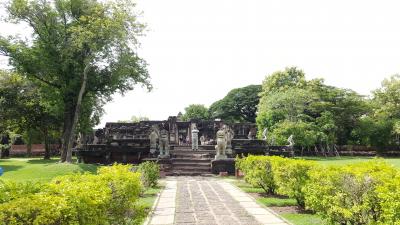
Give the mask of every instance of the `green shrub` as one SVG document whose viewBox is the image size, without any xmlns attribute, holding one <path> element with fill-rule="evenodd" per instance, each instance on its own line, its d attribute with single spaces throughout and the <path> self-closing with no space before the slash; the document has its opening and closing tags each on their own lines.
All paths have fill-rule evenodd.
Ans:
<svg viewBox="0 0 400 225">
<path fill-rule="evenodd" d="M 138 172 L 140 172 L 142 182 L 145 187 L 155 187 L 157 184 L 160 176 L 159 174 L 160 168 L 158 164 L 154 162 L 147 161 L 142 163 L 138 166 Z"/>
<path fill-rule="evenodd" d="M 42 185 L 38 183 L 24 182 L 26 183 L 20 182 L 6 181 L 0 180 L 0 204 L 3 203 L 22 197 L 23 197 L 36 193 L 40 192 L 43 186 L 44 185 Z"/>
<path fill-rule="evenodd" d="M 78 217 L 79 224 L 124 224 L 136 216 L 136 207 L 135 202 L 138 198 L 142 188 L 140 181 L 140 174 L 131 171 L 131 166 L 127 165 L 120 165 L 116 164 L 110 167 L 100 167 L 97 175 L 86 174 L 82 175 L 69 175 L 55 178 L 49 186 L 50 193 L 66 197 L 67 201 L 75 210 L 79 212 Z"/>
<path fill-rule="evenodd" d="M 377 188 L 378 196 L 380 202 L 381 214 L 379 221 L 380 224 L 387 224 L 400 225 L 400 174 L 398 174 L 396 178 L 389 180 L 382 185 Z"/>
<path fill-rule="evenodd" d="M 58 196 L 43 194 L 35 194 L 27 197 L 22 197 L 6 203 L 0 204 L 0 218 L 1 224 L 20 225 L 44 225 L 42 224 L 51 225 L 79 224 L 76 219 L 77 211 L 70 207 L 65 198 Z"/>
<path fill-rule="evenodd" d="M 377 187 L 381 186 L 395 177 L 397 171 L 392 167 L 380 160 L 375 160 L 371 161 L 340 167 L 330 167 L 320 170 L 314 170 L 310 171 L 310 180 L 304 188 L 306 208 L 316 211 L 328 222 L 334 224 L 372 224 L 379 220 L 382 212 L 380 205 L 379 196 Z"/>
<path fill-rule="evenodd" d="M 126 218 L 133 218 L 138 216 L 136 215 L 141 213 L 135 204 L 138 199 L 142 189 L 141 178 L 141 174 L 136 172 L 131 171 L 132 167 L 129 165 L 121 165 L 116 164 L 111 167 L 101 167 L 98 171 L 99 177 L 102 181 L 106 183 L 111 190 L 111 199 L 108 205 L 108 215 L 110 220 L 117 224 L 124 224 Z"/>
<path fill-rule="evenodd" d="M 142 207 L 136 204 L 142 189 L 140 178 L 140 173 L 131 171 L 131 166 L 116 164 L 110 167 L 103 167 L 98 170 L 98 175 L 86 174 L 73 174 L 54 178 L 49 184 L 41 186 L 28 183 L 22 184 L 4 182 L 0 183 L 0 204 L 0 224 L 30 224 L 34 225 L 45 224 L 83 224 L 87 225 L 114 224 L 134 224 L 142 218 L 145 212 Z"/>
<path fill-rule="evenodd" d="M 275 193 L 276 185 L 274 179 L 274 169 L 285 163 L 288 159 L 276 156 L 256 156 L 250 155 L 250 156 L 237 160 L 236 166 L 244 172 L 244 177 L 245 181 L 255 187 L 259 187 L 263 188 L 265 192 L 270 193 L 270 194 Z"/>
<path fill-rule="evenodd" d="M 112 191 L 108 183 L 103 180 L 98 176 L 90 174 L 76 175 L 68 175 L 54 178 L 49 185 L 48 192 L 49 194 L 63 197 L 71 208 L 78 213 L 76 219 L 79 224 L 107 224 L 108 218 L 108 208 L 112 198 Z"/>
<path fill-rule="evenodd" d="M 317 163 L 310 161 L 289 159 L 285 161 L 286 162 L 274 167 L 273 173 L 274 175 L 274 180 L 276 184 L 277 188 L 277 193 L 283 195 L 287 196 L 291 198 L 295 198 L 297 202 L 300 206 L 304 207 L 304 203 L 305 199 L 304 192 L 303 188 L 309 180 L 309 171 L 313 170 L 317 168 Z"/>
</svg>

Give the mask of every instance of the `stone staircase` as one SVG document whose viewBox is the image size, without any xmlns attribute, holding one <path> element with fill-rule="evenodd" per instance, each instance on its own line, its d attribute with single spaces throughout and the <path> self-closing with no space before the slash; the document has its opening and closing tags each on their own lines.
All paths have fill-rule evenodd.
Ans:
<svg viewBox="0 0 400 225">
<path fill-rule="evenodd" d="M 170 150 L 171 160 L 171 170 L 166 175 L 183 176 L 208 175 L 212 174 L 211 173 L 211 161 L 215 155 L 215 150 L 207 150 L 199 146 L 200 150 L 195 151 L 191 150 L 191 146 L 174 146 L 174 150 Z"/>
</svg>

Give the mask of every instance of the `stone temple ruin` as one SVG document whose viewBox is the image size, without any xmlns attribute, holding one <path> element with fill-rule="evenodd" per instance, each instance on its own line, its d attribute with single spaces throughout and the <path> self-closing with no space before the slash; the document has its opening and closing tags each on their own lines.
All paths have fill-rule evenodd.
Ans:
<svg viewBox="0 0 400 225">
<path fill-rule="evenodd" d="M 179 116 L 170 116 L 168 120 L 158 121 L 142 121 L 135 123 L 107 123 L 103 129 L 97 129 L 92 137 L 79 138 L 75 152 L 80 162 L 89 163 L 110 164 L 115 162 L 122 163 L 139 163 L 145 161 L 155 161 L 159 163 L 163 171 L 168 175 L 195 175 L 224 172 L 234 173 L 234 159 L 236 155 L 259 154 L 266 154 L 267 148 L 265 140 L 258 140 L 256 137 L 257 132 L 256 125 L 252 123 L 226 123 L 220 120 L 211 121 L 200 120 L 182 121 Z"/>
</svg>

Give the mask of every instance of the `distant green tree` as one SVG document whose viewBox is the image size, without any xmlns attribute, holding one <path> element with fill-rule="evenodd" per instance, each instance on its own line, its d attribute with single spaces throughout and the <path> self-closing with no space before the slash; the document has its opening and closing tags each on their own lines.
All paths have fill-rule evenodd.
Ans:
<svg viewBox="0 0 400 225">
<path fill-rule="evenodd" d="M 201 104 L 192 104 L 185 108 L 185 112 L 182 117 L 183 122 L 184 121 L 188 121 L 192 119 L 196 119 L 207 120 L 210 118 L 209 115 L 208 108 Z"/>
<path fill-rule="evenodd" d="M 98 122 L 104 103 L 111 100 L 111 96 L 117 91 L 123 93 L 134 88 L 135 84 L 141 84 L 150 89 L 149 77 L 144 60 L 138 57 L 136 50 L 138 41 L 137 37 L 141 35 L 144 27 L 138 20 L 134 2 L 123 0 L 104 1 L 96 0 L 10 0 L 6 7 L 9 22 L 26 23 L 34 31 L 29 41 L 15 37 L 0 37 L 0 52 L 10 58 L 10 64 L 19 72 L 36 81 L 47 102 L 51 102 L 63 116 L 62 147 L 61 162 L 72 162 L 72 147 L 77 129 L 87 129 L 89 125 Z"/>
<path fill-rule="evenodd" d="M 50 151 L 49 140 L 53 135 L 58 133 L 62 121 L 52 111 L 52 106 L 42 98 L 42 94 L 35 84 L 22 76 L 16 73 L 5 71 L 0 71 L 0 133 L 11 132 L 22 134 L 28 147 L 28 154 L 30 156 L 32 143 L 39 143 L 44 142 L 45 146 L 45 159 L 50 159 Z"/>
<path fill-rule="evenodd" d="M 386 145 L 395 144 L 400 144 L 399 142 L 400 128 L 399 130 L 400 118 L 400 75 L 397 74 L 383 80 L 381 87 L 373 92 L 373 97 L 372 102 L 374 110 L 370 117 L 375 122 L 376 132 L 375 130 L 376 135 L 374 138 L 382 144 L 385 142 Z"/>
<path fill-rule="evenodd" d="M 286 141 L 291 131 L 295 138 L 296 145 L 300 145 L 304 147 L 308 147 L 321 144 L 325 145 L 342 144 L 346 144 L 353 139 L 352 133 L 361 117 L 366 114 L 371 110 L 365 98 L 351 90 L 338 88 L 330 86 L 324 84 L 322 79 L 316 79 L 307 81 L 303 72 L 295 68 L 287 68 L 283 71 L 274 72 L 271 76 L 267 76 L 263 83 L 260 102 L 258 107 L 259 111 L 256 119 L 259 132 L 259 137 L 264 129 L 268 128 L 270 135 L 275 137 L 278 142 L 282 144 Z"/>
<path fill-rule="evenodd" d="M 118 122 L 125 123 L 136 123 L 142 121 L 149 121 L 149 118 L 145 116 L 135 116 L 135 115 L 130 118 L 132 119 L 126 120 L 118 120 Z"/>
<path fill-rule="evenodd" d="M 254 123 L 257 115 L 257 108 L 259 101 L 259 94 L 261 90 L 261 85 L 250 85 L 248 86 L 231 90 L 224 98 L 220 100 L 215 102 L 210 106 L 209 110 L 211 118 L 217 119 L 218 118 L 228 122 L 249 122 Z"/>
<path fill-rule="evenodd" d="M 305 76 L 304 72 L 296 67 L 288 67 L 281 71 L 277 71 L 266 77 L 262 84 L 262 90 L 261 97 L 264 97 L 275 92 L 280 92 L 285 91 L 292 88 L 300 88 L 304 87 L 306 83 Z"/>
</svg>

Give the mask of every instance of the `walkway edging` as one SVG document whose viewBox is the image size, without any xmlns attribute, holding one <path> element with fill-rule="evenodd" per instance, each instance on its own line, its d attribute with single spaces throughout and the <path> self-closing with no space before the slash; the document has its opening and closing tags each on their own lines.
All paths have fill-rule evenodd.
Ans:
<svg viewBox="0 0 400 225">
<path fill-rule="evenodd" d="M 147 216 L 145 222 L 144 220 L 143 225 L 149 225 L 154 212 L 156 207 L 158 204 L 161 194 L 161 192 L 160 192 L 156 194 L 158 195 L 157 196 Z M 163 191 L 165 188 L 164 186 Z"/>
<path fill-rule="evenodd" d="M 155 207 L 150 216 L 150 217 L 149 221 L 147 225 L 173 225 L 174 223 L 175 217 L 176 201 L 175 203 L 177 187 L 177 183 L 176 179 L 171 179 L 167 178 L 165 187 L 161 193 L 160 194 L 159 198 Z"/>
<path fill-rule="evenodd" d="M 220 180 L 220 185 L 224 187 L 227 192 L 232 195 L 232 197 L 238 201 L 246 210 L 246 211 L 257 219 L 260 223 L 265 224 L 275 224 L 279 225 L 284 224 L 288 224 L 292 225 L 292 223 L 291 223 L 264 205 L 258 203 L 254 197 L 245 192 L 235 185 L 229 182 L 224 180 Z M 258 207 L 267 211 L 268 213 L 265 213 L 265 214 L 261 212 L 257 213 L 255 213 L 252 211 L 248 209 L 252 208 L 257 209 L 257 207 L 252 207 L 245 204 L 248 204 L 244 201 L 241 201 L 241 196 L 239 196 L 232 192 L 228 186 L 229 186 L 234 189 L 236 189 L 237 192 L 242 193 L 248 198 L 252 200 L 252 203 L 255 203 Z M 275 216 L 276 218 L 268 218 L 269 220 L 270 221 L 271 219 L 275 222 L 269 222 L 266 223 L 264 220 L 270 216 Z"/>
</svg>

